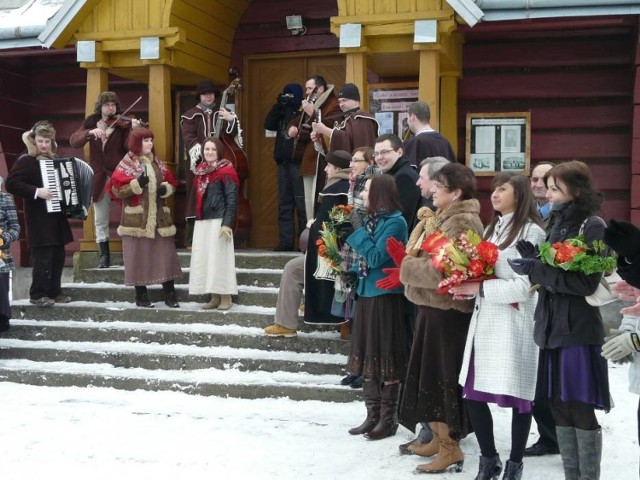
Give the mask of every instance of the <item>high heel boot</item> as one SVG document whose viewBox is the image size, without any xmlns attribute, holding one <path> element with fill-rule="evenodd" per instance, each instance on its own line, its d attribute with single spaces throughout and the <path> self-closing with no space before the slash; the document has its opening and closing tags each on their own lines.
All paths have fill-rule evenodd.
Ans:
<svg viewBox="0 0 640 480">
<path fill-rule="evenodd" d="M 506 463 L 504 475 L 502 480 L 521 480 L 523 473 L 523 462 L 518 463 L 508 460 Z"/>
<path fill-rule="evenodd" d="M 383 385 L 381 396 L 380 418 L 377 424 L 369 433 L 364 436 L 370 440 L 377 440 L 392 436 L 397 432 L 398 427 L 397 408 L 398 410 L 399 383 Z"/>
<path fill-rule="evenodd" d="M 456 472 L 461 472 L 464 462 L 464 455 L 457 441 L 453 440 L 449 435 L 449 428 L 447 424 L 442 422 L 438 422 L 437 428 L 440 445 L 439 451 L 435 459 L 431 463 L 419 465 L 415 468 L 418 473 L 440 473 L 446 470 L 452 469 Z"/>
<path fill-rule="evenodd" d="M 364 401 L 367 411 L 367 416 L 363 423 L 360 426 L 352 428 L 347 431 L 352 435 L 358 435 L 370 433 L 378 423 L 380 418 L 381 400 L 380 383 L 378 379 L 366 379 L 363 386 Z"/>
<path fill-rule="evenodd" d="M 135 299 L 136 306 L 141 307 L 150 308 L 154 306 L 150 301 L 148 296 L 147 287 L 143 285 L 144 286 L 135 286 L 135 290 L 136 294 Z"/>
<path fill-rule="evenodd" d="M 174 280 L 170 280 L 162 283 L 164 298 L 164 302 L 167 306 L 171 308 L 175 308 L 179 307 L 176 297 L 175 289 Z"/>
<path fill-rule="evenodd" d="M 480 456 L 479 463 L 479 470 L 475 480 L 494 480 L 498 479 L 503 467 L 502 463 L 498 455 L 496 455 L 491 457 L 487 456 Z M 509 462 L 506 463 L 509 465 Z"/>
<path fill-rule="evenodd" d="M 413 454 L 425 457 L 430 457 L 437 454 L 440 448 L 440 444 L 438 430 L 439 422 L 430 422 L 429 425 L 431 429 L 433 436 L 431 441 L 427 443 L 416 445 L 412 445 L 407 448 Z"/>
</svg>

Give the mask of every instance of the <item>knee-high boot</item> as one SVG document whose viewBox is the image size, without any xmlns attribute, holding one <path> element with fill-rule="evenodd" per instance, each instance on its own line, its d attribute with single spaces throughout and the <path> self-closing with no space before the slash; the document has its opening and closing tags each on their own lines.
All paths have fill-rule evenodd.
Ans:
<svg viewBox="0 0 640 480">
<path fill-rule="evenodd" d="M 109 240 L 98 243 L 99 251 L 99 261 L 98 268 L 110 268 L 110 259 Z"/>
<path fill-rule="evenodd" d="M 580 478 L 579 460 L 578 453 L 578 446 L 576 434 L 576 429 L 572 427 L 564 427 L 556 426 L 557 439 L 563 465 L 565 480 L 579 480 Z"/>
<path fill-rule="evenodd" d="M 380 418 L 381 400 L 381 394 L 380 383 L 378 379 L 366 379 L 363 386 L 364 401 L 367 412 L 367 416 L 363 423 L 357 427 L 351 428 L 348 432 L 352 435 L 359 435 L 371 432 L 378 423 Z"/>
<path fill-rule="evenodd" d="M 397 414 L 399 394 L 400 387 L 399 383 L 383 385 L 382 390 L 381 397 L 380 418 L 377 424 L 366 436 L 369 440 L 377 440 L 395 435 L 398 428 L 398 419 Z"/>
<path fill-rule="evenodd" d="M 167 306 L 171 308 L 175 308 L 179 307 L 176 297 L 175 289 L 174 280 L 170 280 L 162 283 L 164 297 L 164 301 Z"/>
<path fill-rule="evenodd" d="M 135 299 L 136 306 L 145 307 L 149 308 L 154 306 L 150 301 L 148 296 L 147 287 L 143 285 L 144 286 L 135 286 L 135 290 L 136 294 Z"/>
<path fill-rule="evenodd" d="M 457 472 L 461 472 L 464 462 L 464 455 L 457 441 L 453 440 L 449 435 L 449 428 L 447 424 L 443 422 L 437 422 L 437 428 L 440 447 L 436 457 L 431 463 L 420 465 L 415 469 L 420 473 L 439 473 L 452 468 Z"/>
<path fill-rule="evenodd" d="M 602 454 L 602 430 L 599 428 L 595 430 L 583 430 L 575 428 L 577 443 L 578 462 L 580 474 L 580 480 L 600 480 L 600 466 Z"/>
</svg>

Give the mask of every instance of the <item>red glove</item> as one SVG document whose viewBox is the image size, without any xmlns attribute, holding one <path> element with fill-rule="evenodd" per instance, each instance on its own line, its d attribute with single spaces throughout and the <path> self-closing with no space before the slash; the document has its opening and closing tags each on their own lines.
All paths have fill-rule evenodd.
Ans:
<svg viewBox="0 0 640 480">
<path fill-rule="evenodd" d="M 382 271 L 389 275 L 381 279 L 376 282 L 376 286 L 382 289 L 389 290 L 397 288 L 401 286 L 402 284 L 399 278 L 400 276 L 400 268 L 383 268 Z"/>
<path fill-rule="evenodd" d="M 387 240 L 386 245 L 387 250 L 394 262 L 397 267 L 400 267 L 402 261 L 406 255 L 405 245 L 393 237 L 389 237 Z"/>
</svg>

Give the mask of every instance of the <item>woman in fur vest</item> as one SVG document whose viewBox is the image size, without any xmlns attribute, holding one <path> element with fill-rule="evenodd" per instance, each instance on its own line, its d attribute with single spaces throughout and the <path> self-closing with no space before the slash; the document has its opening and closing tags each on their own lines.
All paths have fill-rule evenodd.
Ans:
<svg viewBox="0 0 640 480">
<path fill-rule="evenodd" d="M 174 280 L 182 275 L 174 239 L 176 230 L 170 210 L 165 204 L 165 199 L 175 192 L 177 181 L 164 163 L 153 152 L 153 132 L 146 128 L 137 128 L 132 130 L 128 141 L 129 151 L 120 162 L 116 168 L 107 187 L 112 197 L 121 200 L 123 205 L 120 225 L 117 230 L 122 239 L 124 265 L 125 269 L 125 285 L 134 285 L 136 293 L 135 300 L 138 307 L 154 307 L 149 299 L 146 285 L 162 283 L 164 299 L 166 305 L 172 308 L 178 307 L 175 291 Z"/>
<path fill-rule="evenodd" d="M 499 255 L 494 268 L 495 278 L 478 282 L 465 282 L 450 291 L 456 295 L 471 295 L 477 298 L 469 329 L 462 368 L 459 379 L 472 423 L 481 451 L 477 480 L 489 480 L 497 477 L 502 469 L 502 463 L 495 447 L 493 421 L 489 403 L 511 409 L 511 452 L 505 467 L 504 480 L 516 480 L 521 478 L 523 469 L 522 461 L 531 423 L 538 357 L 538 348 L 533 340 L 534 312 L 537 301 L 537 293 L 531 293 L 529 278 L 515 274 L 506 260 L 520 256 L 516 248 L 517 240 L 526 240 L 537 246 L 544 241 L 545 235 L 540 216 L 537 212 L 529 179 L 525 176 L 501 172 L 493 179 L 491 200 L 494 211 L 493 218 L 485 232 L 484 239 L 498 245 Z"/>
<path fill-rule="evenodd" d="M 204 160 L 198 164 L 195 170 L 196 219 L 194 229 L 190 267 L 189 294 L 211 294 L 211 300 L 201 308 L 206 309 L 229 310 L 232 305 L 232 295 L 238 294 L 235 267 L 235 255 L 232 229 L 237 213 L 239 178 L 232 164 L 228 160 L 221 158 L 224 148 L 222 142 L 214 137 L 204 138 L 202 151 Z"/>
<path fill-rule="evenodd" d="M 419 222 L 412 232 L 407 245 L 407 255 L 402 259 L 399 274 L 407 298 L 417 306 L 417 312 L 414 336 L 400 412 L 400 423 L 412 431 L 419 422 L 428 422 L 433 432 L 433 440 L 427 444 L 409 447 L 411 451 L 426 456 L 436 456 L 431 463 L 419 465 L 417 471 L 423 473 L 440 473 L 452 467 L 461 472 L 464 458 L 458 442 L 472 430 L 465 406 L 462 400 L 462 389 L 458 384 L 458 374 L 461 368 L 467 333 L 474 304 L 473 300 L 458 300 L 447 294 L 443 295 L 436 292 L 443 275 L 432 265 L 430 256 L 420 248 L 423 239 L 440 228 L 451 240 L 470 230 L 482 236 L 483 226 L 479 216 L 480 204 L 474 197 L 476 192 L 476 181 L 472 170 L 455 162 L 443 166 L 433 177 L 432 197 L 436 212 L 424 206 L 418 213 Z"/>
</svg>

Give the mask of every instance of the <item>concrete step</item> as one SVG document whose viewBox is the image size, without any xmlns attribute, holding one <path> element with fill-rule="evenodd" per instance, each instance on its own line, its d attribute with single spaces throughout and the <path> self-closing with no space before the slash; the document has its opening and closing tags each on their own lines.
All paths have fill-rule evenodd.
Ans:
<svg viewBox="0 0 640 480">
<path fill-rule="evenodd" d="M 11 339 L 0 339 L 0 359 L 10 358 L 28 360 L 36 362 L 57 362 L 61 361 L 86 364 L 108 364 L 114 367 L 173 370 L 194 370 L 208 368 L 215 368 L 221 370 L 232 368 L 239 371 L 298 372 L 305 372 L 316 375 L 345 375 L 347 356 L 340 354 L 298 353 L 287 351 L 268 351 L 251 348 L 238 349 L 226 346 L 222 347 L 203 347 L 168 344 L 134 344 L 127 342 L 85 342 Z"/>
<path fill-rule="evenodd" d="M 260 268 L 254 269 L 236 268 L 236 277 L 238 284 L 262 287 L 279 287 L 280 279 L 282 273 L 282 269 L 270 269 Z M 103 283 L 124 284 L 124 266 L 114 266 L 107 269 L 92 268 L 83 270 L 82 279 L 82 283 Z M 182 277 L 176 280 L 176 284 L 181 284 L 188 285 L 189 279 L 189 267 L 182 267 Z"/>
<path fill-rule="evenodd" d="M 246 250 L 236 250 L 235 256 L 237 268 L 246 269 L 282 269 L 289 260 L 302 254 L 299 252 L 274 252 L 262 250 L 248 249 Z M 76 275 L 81 275 L 85 269 L 92 269 L 97 267 L 99 256 L 97 252 L 77 252 L 74 256 L 74 269 Z M 190 264 L 190 252 L 185 250 L 178 250 L 178 256 L 182 267 L 187 268 Z M 123 258 L 121 252 L 113 252 L 111 255 L 111 265 L 123 267 Z M 76 278 L 77 281 L 83 281 L 83 278 Z"/>
<path fill-rule="evenodd" d="M 82 301 L 129 302 L 134 303 L 135 295 L 134 287 L 113 283 L 103 282 L 99 283 L 70 283 L 62 284 L 63 291 L 71 297 L 74 302 Z M 233 298 L 234 304 L 270 307 L 276 307 L 278 287 L 257 287 L 246 285 L 238 285 L 238 295 Z M 189 295 L 187 284 L 177 284 L 175 288 L 178 302 L 190 302 L 205 303 L 209 301 L 211 294 L 195 295 Z M 152 303 L 163 303 L 162 289 L 160 285 L 148 286 L 149 297 Z"/>
<path fill-rule="evenodd" d="M 89 364 L 66 362 L 36 362 L 20 359 L 5 359 L 0 366 L 0 380 L 42 386 L 83 386 L 106 387 L 127 390 L 168 390 L 210 396 L 223 396 L 254 399 L 265 398 L 288 397 L 295 400 L 313 400 L 339 402 L 351 402 L 359 399 L 361 392 L 339 385 L 340 376 L 336 375 L 316 375 L 305 372 L 271 372 L 259 371 L 243 372 L 236 369 L 223 369 L 210 368 L 194 370 L 153 370 L 138 368 L 125 368 L 102 364 Z"/>
<path fill-rule="evenodd" d="M 128 342 L 132 344 L 187 345 L 205 347 L 229 347 L 238 349 L 247 348 L 259 349 L 265 351 L 285 351 L 301 353 L 319 353 L 348 355 L 349 343 L 341 340 L 338 332 L 322 332 L 300 333 L 294 338 L 269 337 L 264 334 L 261 328 L 245 327 L 234 325 L 186 324 L 115 322 L 39 320 L 20 319 L 12 321 L 12 328 L 2 338 L 32 341 L 44 340 L 53 341 L 92 342 Z"/>
</svg>

